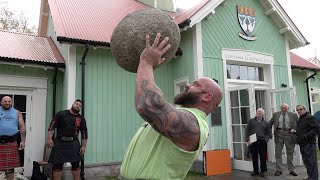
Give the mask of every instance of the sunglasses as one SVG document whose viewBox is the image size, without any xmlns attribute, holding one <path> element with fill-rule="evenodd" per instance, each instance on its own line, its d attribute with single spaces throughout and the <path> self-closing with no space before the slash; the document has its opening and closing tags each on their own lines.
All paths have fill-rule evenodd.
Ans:
<svg viewBox="0 0 320 180">
<path fill-rule="evenodd" d="M 296 111 L 302 111 L 304 109 L 300 108 L 302 109 L 296 109 Z"/>
</svg>

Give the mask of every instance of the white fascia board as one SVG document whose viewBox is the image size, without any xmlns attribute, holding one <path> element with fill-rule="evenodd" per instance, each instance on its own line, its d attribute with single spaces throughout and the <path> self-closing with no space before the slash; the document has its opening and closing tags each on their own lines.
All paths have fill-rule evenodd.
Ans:
<svg viewBox="0 0 320 180">
<path fill-rule="evenodd" d="M 266 11 L 265 13 L 267 16 L 276 11 L 276 10 L 273 6 L 272 8 Z"/>
<path fill-rule="evenodd" d="M 201 9 L 200 11 L 190 18 L 191 21 L 189 25 L 190 27 L 194 27 L 192 26 L 198 23 L 207 16 L 211 13 L 213 14 L 216 12 L 214 11 L 216 7 L 220 5 L 221 3 L 225 1 L 226 0 L 212 0 L 202 8 Z"/>
<path fill-rule="evenodd" d="M 294 37 L 297 41 L 301 43 L 302 44 L 295 45 L 298 47 L 302 47 L 308 44 L 308 41 L 306 39 L 293 22 L 281 6 L 276 0 L 267 0 L 272 6 L 272 7 L 276 8 L 276 12 L 284 22 L 291 30 Z M 259 1 L 262 2 L 264 1 Z"/>
</svg>

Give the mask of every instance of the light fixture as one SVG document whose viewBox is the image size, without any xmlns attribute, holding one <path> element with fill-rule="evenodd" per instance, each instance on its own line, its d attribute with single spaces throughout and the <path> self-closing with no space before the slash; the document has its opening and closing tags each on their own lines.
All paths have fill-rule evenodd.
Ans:
<svg viewBox="0 0 320 180">
<path fill-rule="evenodd" d="M 281 83 L 281 87 L 284 88 L 288 87 L 287 86 L 287 84 L 283 83 Z"/>
</svg>

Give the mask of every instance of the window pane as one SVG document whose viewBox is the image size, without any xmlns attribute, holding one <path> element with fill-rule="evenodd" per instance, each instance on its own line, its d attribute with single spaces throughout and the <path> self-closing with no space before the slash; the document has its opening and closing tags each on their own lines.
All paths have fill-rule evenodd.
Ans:
<svg viewBox="0 0 320 180">
<path fill-rule="evenodd" d="M 256 76 L 255 73 L 256 75 L 255 71 L 255 67 L 248 67 L 248 80 L 256 80 Z"/>
<path fill-rule="evenodd" d="M 12 98 L 12 95 L 4 94 L 0 94 L 0 99 L 1 101 L 4 96 L 8 96 Z"/>
<path fill-rule="evenodd" d="M 232 107 L 239 107 L 239 106 L 238 91 L 230 91 L 231 106 Z"/>
<path fill-rule="evenodd" d="M 259 77 L 257 80 L 262 81 L 264 81 L 263 70 L 264 69 L 260 67 L 256 68 L 258 69 L 258 72 L 257 73 Z"/>
<path fill-rule="evenodd" d="M 233 143 L 234 153 L 234 159 L 241 160 L 242 160 L 242 152 L 241 143 Z"/>
<path fill-rule="evenodd" d="M 26 112 L 26 96 L 24 95 L 14 95 L 14 108 L 20 111 L 21 112 Z"/>
<path fill-rule="evenodd" d="M 231 79 L 240 79 L 240 75 L 239 68 L 241 68 L 237 65 L 231 65 Z"/>
<path fill-rule="evenodd" d="M 241 133 L 241 138 L 242 142 L 247 142 L 246 139 L 246 129 L 247 125 L 241 125 L 242 135 Z"/>
<path fill-rule="evenodd" d="M 238 125 L 234 126 L 232 126 L 233 138 L 233 142 L 240 142 L 241 141 L 240 126 Z"/>
<path fill-rule="evenodd" d="M 246 143 L 245 143 L 243 144 L 242 144 L 244 152 L 244 160 L 249 161 L 251 161 L 251 156 L 250 152 Z"/>
<path fill-rule="evenodd" d="M 241 110 L 241 114 L 242 124 L 247 124 L 247 123 L 250 118 L 250 108 L 248 107 L 242 107 Z"/>
<path fill-rule="evenodd" d="M 186 85 L 179 85 L 179 93 L 181 93 L 185 91 L 185 89 Z"/>
<path fill-rule="evenodd" d="M 241 106 L 249 106 L 249 93 L 247 89 L 243 90 L 240 90 L 240 98 Z"/>
<path fill-rule="evenodd" d="M 240 66 L 240 79 L 243 80 L 248 80 L 248 67 L 246 66 Z"/>
<path fill-rule="evenodd" d="M 231 108 L 231 112 L 232 124 L 240 124 L 240 123 L 239 108 Z"/>
<path fill-rule="evenodd" d="M 231 65 L 227 65 L 227 78 L 230 79 L 231 79 L 231 71 L 230 73 L 231 69 Z"/>
</svg>

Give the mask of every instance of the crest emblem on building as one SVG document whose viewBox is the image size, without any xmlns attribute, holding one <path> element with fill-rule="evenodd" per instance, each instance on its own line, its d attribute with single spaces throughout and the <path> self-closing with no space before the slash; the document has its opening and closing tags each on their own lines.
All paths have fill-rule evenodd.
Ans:
<svg viewBox="0 0 320 180">
<path fill-rule="evenodd" d="M 239 36 L 247 40 L 256 40 L 256 36 L 254 35 L 252 35 L 252 33 L 255 27 L 256 21 L 256 14 L 254 9 L 238 5 L 237 4 L 237 8 L 238 20 L 240 25 L 243 31 L 244 32 L 239 32 Z"/>
</svg>

